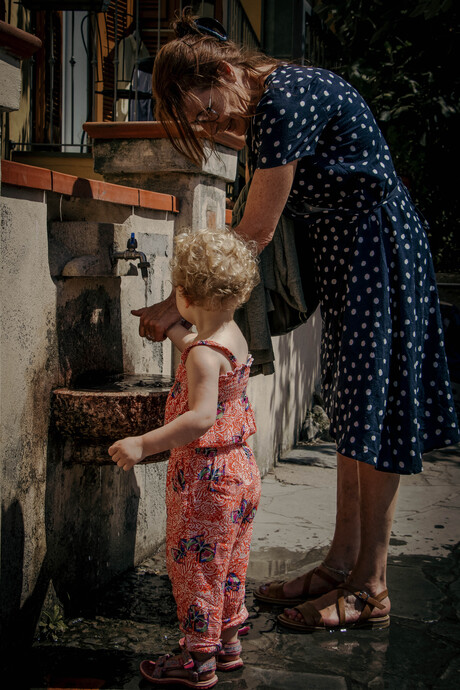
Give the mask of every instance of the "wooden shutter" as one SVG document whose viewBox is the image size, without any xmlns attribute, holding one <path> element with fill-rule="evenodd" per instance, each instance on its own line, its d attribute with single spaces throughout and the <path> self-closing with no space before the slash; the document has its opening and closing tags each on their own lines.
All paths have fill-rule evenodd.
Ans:
<svg viewBox="0 0 460 690">
<path fill-rule="evenodd" d="M 113 119 L 113 112 L 115 77 L 116 64 L 114 67 L 115 43 L 121 40 L 133 31 L 133 8 L 134 0 L 117 0 L 118 3 L 112 2 L 107 12 L 96 14 L 96 35 L 95 39 L 96 51 L 96 66 L 94 78 L 95 98 L 95 121 L 109 121 Z"/>
</svg>

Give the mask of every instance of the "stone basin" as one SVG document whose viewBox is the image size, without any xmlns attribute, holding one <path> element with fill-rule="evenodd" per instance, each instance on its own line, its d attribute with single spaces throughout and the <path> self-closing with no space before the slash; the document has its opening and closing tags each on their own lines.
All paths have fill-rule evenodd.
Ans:
<svg viewBox="0 0 460 690">
<path fill-rule="evenodd" d="M 140 435 L 163 424 L 165 404 L 173 380 L 169 377 L 154 375 L 138 375 L 132 374 L 109 378 L 101 382 L 81 385 L 75 388 L 61 388 L 53 390 L 52 399 L 52 408 L 54 428 L 72 447 L 72 456 L 75 462 L 104 464 L 111 462 L 107 454 L 107 447 L 116 440 L 128 436 Z M 155 462 L 166 459 L 168 453 L 146 458 L 143 462 Z"/>
</svg>

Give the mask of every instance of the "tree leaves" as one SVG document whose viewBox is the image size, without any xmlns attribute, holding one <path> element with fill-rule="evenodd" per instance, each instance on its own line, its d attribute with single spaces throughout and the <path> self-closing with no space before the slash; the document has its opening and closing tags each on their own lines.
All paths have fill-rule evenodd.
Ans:
<svg viewBox="0 0 460 690">
<path fill-rule="evenodd" d="M 390 147 L 397 170 L 404 178 L 416 203 L 427 217 L 431 226 L 430 241 L 437 267 L 446 270 L 458 270 L 459 252 L 455 239 L 460 221 L 460 197 L 452 170 L 453 160 L 457 165 L 460 152 L 458 146 L 460 122 L 460 54 L 460 3 L 448 0 L 367 0 L 322 0 L 315 4 L 315 10 L 341 44 L 341 63 L 330 66 L 354 84 L 368 102 L 382 129 Z"/>
</svg>

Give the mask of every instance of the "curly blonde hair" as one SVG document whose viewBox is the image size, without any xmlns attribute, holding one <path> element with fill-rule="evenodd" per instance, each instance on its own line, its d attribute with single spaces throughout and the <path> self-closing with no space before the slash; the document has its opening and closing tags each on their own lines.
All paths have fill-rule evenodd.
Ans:
<svg viewBox="0 0 460 690">
<path fill-rule="evenodd" d="M 196 231 L 187 231 L 177 235 L 174 241 L 174 257 L 171 262 L 173 286 L 183 288 L 183 293 L 192 303 L 210 310 L 216 310 L 224 308 L 237 308 L 247 301 L 253 289 L 260 279 L 259 275 L 256 245 L 246 242 L 230 229 L 218 230 L 205 229 Z"/>
</svg>

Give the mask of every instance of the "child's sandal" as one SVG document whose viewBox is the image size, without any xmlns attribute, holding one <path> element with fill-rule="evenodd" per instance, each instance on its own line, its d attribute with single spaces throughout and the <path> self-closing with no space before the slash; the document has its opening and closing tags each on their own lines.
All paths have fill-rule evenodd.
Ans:
<svg viewBox="0 0 460 690">
<path fill-rule="evenodd" d="M 218 671 L 232 671 L 243 667 L 244 663 L 240 656 L 242 649 L 241 642 L 237 641 L 232 643 L 222 643 L 222 650 L 218 653 L 216 666 Z"/>
<path fill-rule="evenodd" d="M 216 667 L 216 659 L 212 657 L 205 661 L 199 661 L 193 658 L 187 650 L 183 650 L 181 654 L 175 656 L 168 654 L 161 657 L 155 662 L 148 660 L 142 661 L 140 665 L 140 673 L 145 679 L 153 684 L 159 685 L 174 684 L 194 688 L 206 689 L 211 688 L 218 682 L 218 678 L 215 673 Z M 188 672 L 186 676 L 181 677 L 174 675 L 174 672 L 179 670 Z"/>
</svg>

